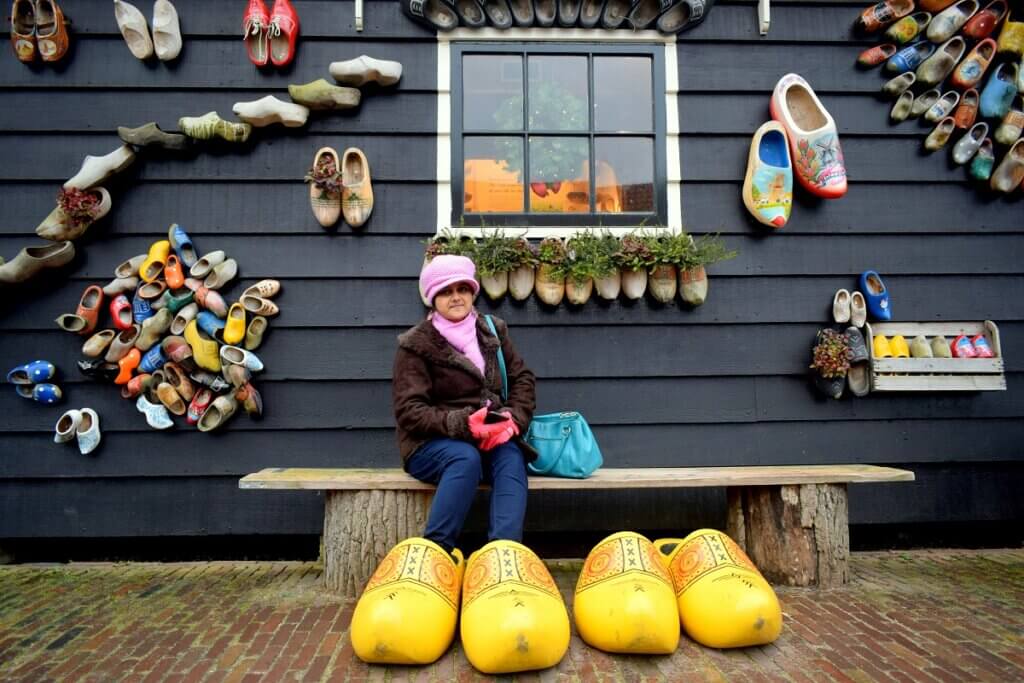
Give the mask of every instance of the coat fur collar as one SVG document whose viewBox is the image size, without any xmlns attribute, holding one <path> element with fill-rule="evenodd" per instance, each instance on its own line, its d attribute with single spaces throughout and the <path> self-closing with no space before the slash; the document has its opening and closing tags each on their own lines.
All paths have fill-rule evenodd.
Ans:
<svg viewBox="0 0 1024 683">
<path fill-rule="evenodd" d="M 477 367 L 464 355 L 456 350 L 433 325 L 428 318 L 398 337 L 399 346 L 424 358 L 431 363 L 464 370 L 483 381 L 484 379 Z M 477 338 L 485 364 L 485 372 L 488 380 L 496 375 L 496 353 L 500 343 L 498 338 L 492 335 L 482 314 L 476 320 Z M 502 320 L 492 316 L 496 329 L 500 332 L 505 326 Z"/>
</svg>

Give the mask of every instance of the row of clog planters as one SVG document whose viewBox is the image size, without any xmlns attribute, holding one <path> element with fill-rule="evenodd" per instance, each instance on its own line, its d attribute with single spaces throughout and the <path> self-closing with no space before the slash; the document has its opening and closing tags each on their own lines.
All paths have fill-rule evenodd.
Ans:
<svg viewBox="0 0 1024 683">
<path fill-rule="evenodd" d="M 654 300 L 663 303 L 673 302 L 678 292 L 686 304 L 697 307 L 705 302 L 708 288 L 706 266 L 734 257 L 737 252 L 728 250 L 719 235 L 705 235 L 695 239 L 685 232 L 658 234 L 636 232 L 620 237 L 583 230 L 566 239 L 548 237 L 533 245 L 524 238 L 508 236 L 499 230 L 477 239 L 448 232 L 429 240 L 424 262 L 442 254 L 466 255 L 475 262 L 482 288 L 490 299 L 499 300 L 508 292 L 514 300 L 524 301 L 535 291 L 539 300 L 550 306 L 558 306 L 565 298 L 572 305 L 585 305 L 595 290 L 602 299 L 615 300 L 622 294 L 629 300 L 640 300 L 648 290 Z"/>
</svg>

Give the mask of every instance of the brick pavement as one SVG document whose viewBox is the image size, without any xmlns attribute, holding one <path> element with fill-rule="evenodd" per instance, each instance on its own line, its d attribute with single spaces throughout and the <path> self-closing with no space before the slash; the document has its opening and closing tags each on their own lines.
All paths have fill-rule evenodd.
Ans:
<svg viewBox="0 0 1024 683">
<path fill-rule="evenodd" d="M 346 633 L 353 606 L 320 590 L 320 567 L 311 563 L 214 563 L 26 565 L 0 567 L 0 681 L 57 681 L 173 683 L 250 683 L 258 681 L 467 681 L 488 679 L 472 670 L 456 643 L 438 663 L 424 668 L 370 667 L 354 658 Z M 853 553 L 851 584 L 842 590 L 778 589 L 785 615 L 782 637 L 770 646 L 732 651 L 708 650 L 684 638 L 672 657 L 611 656 L 589 648 L 574 635 L 567 655 L 558 667 L 501 681 L 852 681 L 955 682 L 1024 680 L 1024 549 L 1007 550 L 938 550 Z M 570 603 L 579 562 L 552 562 L 555 577 Z"/>
</svg>

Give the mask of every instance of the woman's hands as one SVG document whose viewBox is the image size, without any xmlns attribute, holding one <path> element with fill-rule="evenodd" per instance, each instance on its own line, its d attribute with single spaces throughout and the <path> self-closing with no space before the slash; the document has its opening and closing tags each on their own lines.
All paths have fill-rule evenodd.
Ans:
<svg viewBox="0 0 1024 683">
<path fill-rule="evenodd" d="M 507 417 L 504 421 L 493 423 L 484 422 L 489 408 L 483 407 L 469 416 L 468 421 L 470 432 L 477 441 L 478 446 L 481 451 L 489 451 L 506 442 L 519 433 L 519 429 L 507 411 L 501 413 Z"/>
</svg>

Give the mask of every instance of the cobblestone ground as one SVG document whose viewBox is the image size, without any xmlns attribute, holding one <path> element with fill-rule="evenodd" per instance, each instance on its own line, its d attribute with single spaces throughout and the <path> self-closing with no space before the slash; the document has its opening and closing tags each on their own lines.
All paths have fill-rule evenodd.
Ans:
<svg viewBox="0 0 1024 683">
<path fill-rule="evenodd" d="M 422 668 L 366 666 L 353 656 L 347 632 L 353 605 L 321 591 L 319 565 L 308 563 L 216 563 L 31 565 L 0 567 L 0 681 L 87 681 L 204 682 L 389 680 L 394 681 L 465 681 L 490 678 L 474 672 L 456 643 L 438 663 Z M 672 657 L 611 656 L 590 648 L 574 635 L 568 653 L 559 666 L 542 672 L 501 678 L 506 681 L 825 681 L 1024 681 L 1024 549 L 975 551 L 939 550 L 853 554 L 851 584 L 842 590 L 778 589 L 785 615 L 783 635 L 771 646 L 722 652 L 704 648 L 685 638 Z M 570 605 L 579 562 L 552 562 L 553 572 Z"/>
</svg>

